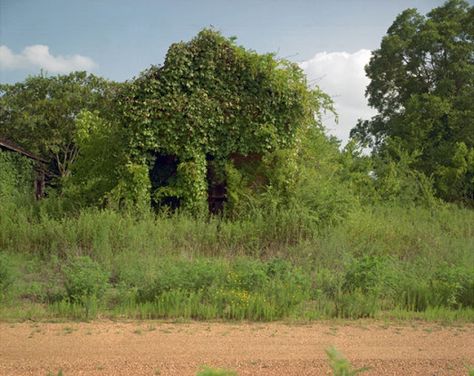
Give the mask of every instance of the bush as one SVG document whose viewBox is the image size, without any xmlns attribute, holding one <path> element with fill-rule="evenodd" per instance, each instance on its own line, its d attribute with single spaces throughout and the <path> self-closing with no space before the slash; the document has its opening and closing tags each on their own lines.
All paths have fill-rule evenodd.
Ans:
<svg viewBox="0 0 474 376">
<path fill-rule="evenodd" d="M 460 267 L 444 266 L 435 273 L 431 281 L 431 285 L 434 295 L 438 297 L 437 305 L 440 305 L 453 308 L 470 307 L 474 307 L 474 268 L 471 268 L 463 266 Z"/>
<path fill-rule="evenodd" d="M 363 256 L 362 258 L 354 260 L 350 265 L 345 275 L 344 282 L 342 287 L 344 291 L 351 292 L 358 290 L 365 294 L 378 296 L 390 294 L 393 287 L 392 271 L 390 267 L 390 259 L 386 257 L 372 256 Z"/>
<path fill-rule="evenodd" d="M 87 256 L 75 258 L 64 270 L 66 291 L 69 301 L 73 303 L 85 303 L 89 299 L 93 299 L 102 297 L 107 287 L 109 275 L 102 268 L 99 264 Z"/>
<path fill-rule="evenodd" d="M 152 281 L 147 280 L 143 281 L 143 285 L 138 286 L 137 297 L 139 302 L 153 301 L 158 297 L 164 293 L 173 290 L 182 290 L 190 292 L 195 292 L 204 289 L 208 289 L 214 285 L 221 285 L 226 275 L 227 265 L 218 261 L 206 260 L 182 260 L 164 259 L 155 269 Z"/>
</svg>

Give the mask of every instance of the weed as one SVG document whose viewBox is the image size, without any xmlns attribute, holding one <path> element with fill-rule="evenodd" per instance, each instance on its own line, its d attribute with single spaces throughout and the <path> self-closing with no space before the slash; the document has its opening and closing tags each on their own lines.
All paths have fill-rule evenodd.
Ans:
<svg viewBox="0 0 474 376">
<path fill-rule="evenodd" d="M 49 372 L 47 376 L 64 376 L 63 373 L 64 372 L 60 369 L 57 374 L 58 375 L 56 375 L 51 372 Z"/>
<path fill-rule="evenodd" d="M 350 362 L 339 352 L 333 347 L 332 347 L 325 350 L 326 353 L 329 359 L 330 365 L 334 376 L 352 376 L 366 371 L 370 368 L 366 367 L 354 369 Z"/>
<path fill-rule="evenodd" d="M 74 328 L 70 327 L 64 327 L 63 329 L 63 333 L 66 334 L 72 334 L 75 330 Z"/>
<path fill-rule="evenodd" d="M 197 374 L 196 376 L 237 376 L 237 372 L 223 369 L 203 367 Z"/>
</svg>

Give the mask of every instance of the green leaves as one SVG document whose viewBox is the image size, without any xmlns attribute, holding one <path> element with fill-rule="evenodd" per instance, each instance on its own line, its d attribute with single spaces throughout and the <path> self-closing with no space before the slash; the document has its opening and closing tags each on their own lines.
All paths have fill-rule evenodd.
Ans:
<svg viewBox="0 0 474 376">
<path fill-rule="evenodd" d="M 178 190 L 163 189 L 154 196 L 162 198 L 163 192 L 181 192 L 187 207 L 201 206 L 206 196 L 206 157 L 221 161 L 230 159 L 231 155 L 267 154 L 280 148 L 289 149 L 295 146 L 298 129 L 317 126 L 316 116 L 324 109 L 332 110 L 330 98 L 317 88 L 313 91 L 308 88 L 305 76 L 296 64 L 276 59 L 273 54 L 260 55 L 236 45 L 234 39 L 227 39 L 213 29 L 203 29 L 191 42 L 174 44 L 169 48 L 163 67 L 151 67 L 130 83 L 121 100 L 125 127 L 130 130 L 130 143 L 132 158 L 141 158 L 148 155 L 175 155 L 181 162 L 178 172 L 181 178 L 177 180 Z M 195 173 L 188 175 L 190 163 Z"/>
<path fill-rule="evenodd" d="M 12 140 L 31 151 L 53 162 L 54 166 L 53 170 L 61 177 L 69 175 L 71 166 L 77 156 L 76 124 L 75 119 L 82 110 L 87 109 L 91 111 L 100 110 L 104 115 L 110 112 L 114 84 L 85 72 L 74 72 L 68 75 L 61 75 L 50 77 L 42 74 L 37 76 L 30 76 L 25 81 L 11 85 L 0 85 L 0 135 Z"/>
<path fill-rule="evenodd" d="M 354 138 L 369 146 L 373 146 L 376 153 L 383 154 L 396 159 L 389 151 L 391 143 L 396 142 L 401 149 L 410 154 L 419 153 L 418 157 L 409 167 L 434 179 L 434 186 L 439 196 L 449 201 L 472 200 L 474 188 L 470 175 L 464 175 L 463 188 L 459 189 L 459 182 L 455 179 L 448 183 L 446 178 L 447 170 L 452 168 L 452 153 L 460 142 L 465 143 L 468 150 L 474 146 L 474 31 L 472 26 L 474 8 L 463 0 L 449 0 L 443 5 L 434 9 L 424 17 L 414 9 L 407 9 L 398 16 L 383 39 L 380 48 L 374 51 L 366 70 L 368 76 L 371 80 L 366 92 L 369 102 L 379 113 L 369 121 L 360 121 L 351 133 Z"/>
</svg>

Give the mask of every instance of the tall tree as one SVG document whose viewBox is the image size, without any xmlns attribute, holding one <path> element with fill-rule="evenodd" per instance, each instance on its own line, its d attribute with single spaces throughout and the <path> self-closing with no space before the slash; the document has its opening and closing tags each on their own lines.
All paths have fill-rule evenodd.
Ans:
<svg viewBox="0 0 474 376">
<path fill-rule="evenodd" d="M 373 147 L 375 153 L 389 154 L 394 150 L 403 150 L 414 157 L 411 167 L 433 178 L 437 194 L 448 200 L 474 200 L 474 8 L 463 0 L 449 0 L 443 5 L 434 9 L 425 16 L 421 15 L 414 9 L 407 9 L 397 17 L 382 40 L 380 48 L 374 51 L 365 72 L 371 80 L 366 92 L 369 102 L 379 113 L 370 120 L 360 121 L 350 134 L 365 144 Z"/>
<path fill-rule="evenodd" d="M 106 80 L 85 72 L 74 72 L 70 74 L 50 77 L 43 74 L 28 77 L 25 81 L 11 85 L 7 84 L 0 85 L 0 136 L 6 137 L 51 161 L 56 171 L 60 177 L 67 176 L 78 153 L 76 138 L 76 117 L 83 110 L 110 112 L 113 88 L 114 84 Z"/>
</svg>

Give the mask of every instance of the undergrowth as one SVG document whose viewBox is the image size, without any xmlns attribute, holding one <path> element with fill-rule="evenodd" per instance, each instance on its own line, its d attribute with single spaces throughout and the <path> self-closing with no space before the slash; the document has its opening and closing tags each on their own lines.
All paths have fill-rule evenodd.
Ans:
<svg viewBox="0 0 474 376">
<path fill-rule="evenodd" d="M 255 214 L 254 220 L 196 219 L 183 214 L 136 217 L 111 211 L 87 210 L 78 215 L 58 218 L 39 211 L 34 215 L 20 210 L 0 218 L 0 317 L 6 319 L 31 317 L 89 319 L 96 317 L 165 318 L 249 320 L 344 318 L 353 319 L 362 317 L 411 319 L 416 318 L 447 321 L 474 321 L 474 212 L 453 207 L 432 209 L 380 206 L 361 209 L 348 215 L 347 220 L 331 226 L 321 227 L 298 223 L 297 213 L 281 213 L 270 218 Z"/>
</svg>

